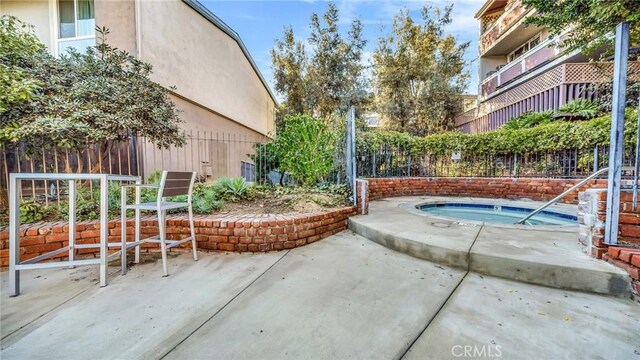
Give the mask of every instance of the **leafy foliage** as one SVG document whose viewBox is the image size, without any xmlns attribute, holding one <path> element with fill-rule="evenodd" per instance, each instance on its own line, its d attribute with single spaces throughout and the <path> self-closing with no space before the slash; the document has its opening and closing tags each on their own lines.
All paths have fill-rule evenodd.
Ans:
<svg viewBox="0 0 640 360">
<path fill-rule="evenodd" d="M 221 209 L 224 203 L 220 198 L 220 194 L 218 190 L 212 186 L 199 183 L 194 189 L 192 203 L 194 212 L 198 214 L 210 214 L 214 211 L 217 211 Z"/>
<path fill-rule="evenodd" d="M 598 105 L 590 100 L 586 99 L 576 99 L 565 104 L 558 109 L 558 113 L 566 113 L 571 115 L 571 117 L 577 117 L 584 118 L 588 119 L 596 117 L 598 113 Z"/>
<path fill-rule="evenodd" d="M 531 128 L 515 129 L 501 128 L 497 130 L 476 134 L 466 134 L 458 132 L 451 132 L 420 137 L 393 131 L 371 131 L 359 134 L 357 141 L 358 151 L 371 151 L 375 149 L 379 149 L 382 144 L 386 144 L 390 151 L 395 149 L 407 151 L 416 156 L 429 154 L 438 155 L 449 154 L 454 151 L 460 151 L 466 154 L 487 154 L 530 153 L 589 147 L 608 144 L 610 139 L 611 116 L 607 115 L 586 121 L 555 121 Z M 635 144 L 635 138 L 637 129 L 636 124 L 638 114 L 637 110 L 628 109 L 626 113 L 625 128 L 625 143 L 629 145 Z"/>
<path fill-rule="evenodd" d="M 227 199 L 236 200 L 240 199 L 245 198 L 250 188 L 250 184 L 246 182 L 245 178 L 228 178 L 224 177 L 219 179 L 215 182 L 213 186 L 221 197 Z"/>
<path fill-rule="evenodd" d="M 20 221 L 24 223 L 31 223 L 40 221 L 45 220 L 50 216 L 52 212 L 52 206 L 47 206 L 39 202 L 33 201 L 25 201 L 20 204 L 19 214 L 20 212 Z"/>
<path fill-rule="evenodd" d="M 329 173 L 332 169 L 335 143 L 334 136 L 321 121 L 306 115 L 285 116 L 283 128 L 279 133 L 275 141 L 275 147 L 280 165 L 280 170 L 291 173 L 294 178 L 304 184 L 313 184 Z"/>
<path fill-rule="evenodd" d="M 73 50 L 57 58 L 44 53 L 34 57 L 15 52 L 15 62 L 24 76 L 34 79 L 39 85 L 38 91 L 31 96 L 29 101 L 14 102 L 0 116 L 0 142 L 16 144 L 21 142 L 26 148 L 55 146 L 71 149 L 81 149 L 91 144 L 102 144 L 102 153 L 106 154 L 109 142 L 125 141 L 132 134 L 146 137 L 161 147 L 184 144 L 185 140 L 179 126 L 181 122 L 175 105 L 168 97 L 169 90 L 151 81 L 152 66 L 123 51 L 113 48 L 106 43 L 107 28 L 97 29 L 98 39 L 96 47 L 88 47 L 85 54 Z"/>
<path fill-rule="evenodd" d="M 539 125 L 546 124 L 550 122 L 552 117 L 553 111 L 549 111 L 539 112 L 528 112 L 521 115 L 515 118 L 510 120 L 502 126 L 502 128 L 512 130 L 522 129 L 529 128 Z"/>
<path fill-rule="evenodd" d="M 21 69 L 24 59 L 35 58 L 40 58 L 47 55 L 44 45 L 40 43 L 34 33 L 32 26 L 24 23 L 12 16 L 2 15 L 0 18 L 0 90 L 0 114 L 6 111 L 9 106 L 16 103 L 28 101 L 40 87 L 40 82 Z"/>
<path fill-rule="evenodd" d="M 364 73 L 365 67 L 362 62 L 362 52 L 367 41 L 362 38 L 362 24 L 358 19 L 353 20 L 346 36 L 340 33 L 339 26 L 340 22 L 338 9 L 334 2 L 329 2 L 325 13 L 321 16 L 315 13 L 311 17 L 311 32 L 308 42 L 312 51 L 308 52 L 301 41 L 296 39 L 291 27 L 285 29 L 282 39 L 277 40 L 275 46 L 271 51 L 272 63 L 276 91 L 285 98 L 281 111 L 282 115 L 293 114 L 315 114 L 327 123 L 346 113 L 349 106 L 354 105 L 360 109 L 365 106 L 369 98 Z"/>
<path fill-rule="evenodd" d="M 373 66 L 376 103 L 376 108 L 382 117 L 384 126 L 388 129 L 408 132 L 414 135 L 425 135 L 453 129 L 455 115 L 462 111 L 462 100 L 460 95 L 464 92 L 469 74 L 464 70 L 465 64 L 464 56 L 470 42 L 459 43 L 453 36 L 444 34 L 445 27 L 451 23 L 452 6 L 448 5 L 442 9 L 425 6 L 422 11 L 422 24 L 415 22 L 406 9 L 394 18 L 392 34 L 379 39 L 379 45 L 373 56 L 374 62 Z"/>
<path fill-rule="evenodd" d="M 249 155 L 255 165 L 255 175 L 258 183 L 268 182 L 268 175 L 272 170 L 276 170 L 279 166 L 279 159 L 275 147 L 276 145 L 274 141 L 272 141 L 265 143 L 254 143 L 254 153 Z"/>
<path fill-rule="evenodd" d="M 609 55 L 613 53 L 614 38 L 609 36 L 619 22 L 626 21 L 630 22 L 630 42 L 632 46 L 637 46 L 640 42 L 640 1 L 634 0 L 619 0 L 615 1 L 603 0 L 582 0 L 560 1 L 536 0 L 523 0 L 523 5 L 537 10 L 536 16 L 528 17 L 525 23 L 548 27 L 552 36 L 558 35 L 567 29 L 571 28 L 570 36 L 560 43 L 566 53 L 580 48 L 584 53 L 589 54 L 594 50 L 604 47 L 605 51 L 603 55 Z"/>
</svg>

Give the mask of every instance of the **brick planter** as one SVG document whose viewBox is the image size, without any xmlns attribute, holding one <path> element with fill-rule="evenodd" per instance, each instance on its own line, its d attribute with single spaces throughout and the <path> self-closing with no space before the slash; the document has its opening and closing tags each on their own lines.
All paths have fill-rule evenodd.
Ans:
<svg viewBox="0 0 640 360">
<path fill-rule="evenodd" d="M 217 250 L 247 252 L 262 252 L 295 248 L 314 242 L 346 229 L 348 217 L 356 212 L 352 206 L 318 213 L 285 215 L 203 216 L 196 217 L 195 226 L 197 245 L 200 250 Z M 21 261 L 68 245 L 68 224 L 61 222 L 25 225 L 21 229 Z M 99 221 L 77 223 L 76 243 L 99 243 Z M 185 216 L 177 215 L 167 219 L 167 238 L 172 239 L 179 239 L 190 235 L 188 220 Z M 3 267 L 8 266 L 9 247 L 8 242 L 8 228 L 2 228 L 0 232 L 0 263 Z M 151 216 L 142 219 L 141 230 L 143 238 L 158 234 L 157 221 Z M 121 229 L 119 221 L 109 221 L 109 242 L 119 242 Z M 129 241 L 134 236 L 133 219 L 127 222 Z M 97 249 L 78 249 L 78 254 L 97 254 Z M 142 244 L 145 249 L 158 248 L 156 243 Z M 66 254 L 60 254 L 54 258 L 64 259 Z M 183 247 L 191 248 L 185 243 Z"/>
</svg>

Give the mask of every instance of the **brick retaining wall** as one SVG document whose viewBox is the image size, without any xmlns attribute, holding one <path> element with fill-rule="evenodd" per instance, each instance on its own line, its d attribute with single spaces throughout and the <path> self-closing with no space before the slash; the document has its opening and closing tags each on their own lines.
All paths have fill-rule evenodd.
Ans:
<svg viewBox="0 0 640 360">
<path fill-rule="evenodd" d="M 196 239 L 198 248 L 204 250 L 217 250 L 247 252 L 260 252 L 289 249 L 314 242 L 346 229 L 348 217 L 356 212 L 352 206 L 318 213 L 286 215 L 247 215 L 243 216 L 229 215 L 197 216 L 195 222 Z M 21 261 L 68 245 L 68 225 L 63 222 L 26 225 L 21 227 Z M 77 223 L 76 243 L 99 243 L 99 221 L 90 221 Z M 167 218 L 167 238 L 178 239 L 189 236 L 190 232 L 188 221 L 185 215 L 178 215 Z M 0 264 L 4 267 L 8 265 L 9 246 L 8 241 L 8 228 L 2 228 L 0 232 Z M 158 235 L 157 220 L 153 217 L 145 217 L 141 224 L 142 238 Z M 120 242 L 120 221 L 109 221 L 109 242 Z M 78 254 L 95 254 L 98 249 L 77 249 Z M 127 221 L 129 241 L 133 236 L 133 220 Z M 143 249 L 157 248 L 158 244 L 148 243 L 143 245 Z M 66 254 L 60 254 L 54 258 L 66 258 Z M 190 242 L 181 245 L 190 248 Z"/>
<path fill-rule="evenodd" d="M 431 178 L 418 177 L 414 178 L 368 178 L 369 196 L 370 200 L 396 196 L 426 195 L 433 196 L 461 196 L 515 199 L 526 198 L 534 200 L 550 200 L 575 184 L 579 180 L 567 179 L 533 178 L 481 178 L 463 177 Z M 606 187 L 607 180 L 593 180 L 579 190 L 586 189 L 592 187 Z M 578 190 L 564 198 L 563 202 L 578 204 Z"/>
<path fill-rule="evenodd" d="M 608 246 L 604 241 L 607 198 L 607 189 L 590 189 L 580 193 L 580 199 L 578 217 L 580 228 L 579 240 L 593 257 L 607 261 L 625 270 L 630 274 L 635 294 L 640 296 L 640 208 L 632 211 L 632 193 L 627 191 L 621 192 L 620 204 L 618 246 Z"/>
</svg>

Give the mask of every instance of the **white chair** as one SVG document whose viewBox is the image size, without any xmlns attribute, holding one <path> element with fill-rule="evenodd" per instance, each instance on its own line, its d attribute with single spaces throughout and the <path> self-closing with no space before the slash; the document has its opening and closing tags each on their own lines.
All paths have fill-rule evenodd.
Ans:
<svg viewBox="0 0 640 360">
<path fill-rule="evenodd" d="M 126 250 L 135 246 L 135 263 L 139 262 L 141 244 L 147 242 L 160 243 L 162 255 L 163 269 L 164 276 L 168 276 L 167 255 L 167 250 L 188 241 L 192 241 L 193 259 L 197 261 L 197 254 L 192 202 L 192 194 L 196 176 L 196 172 L 185 172 L 163 171 L 159 185 L 147 184 L 123 185 L 121 201 L 122 227 L 122 273 L 126 274 Z M 180 240 L 167 240 L 166 233 L 166 210 L 188 208 L 191 236 Z M 158 216 L 159 235 L 140 240 L 140 210 L 149 211 L 156 211 Z M 126 212 L 125 211 L 133 208 L 136 212 L 135 231 L 135 242 L 126 242 Z M 158 188 L 156 202 L 140 203 L 140 188 Z M 135 204 L 127 204 L 126 197 L 126 191 L 127 187 L 137 187 Z M 166 201 L 166 197 L 187 195 L 187 202 L 174 202 Z"/>
</svg>

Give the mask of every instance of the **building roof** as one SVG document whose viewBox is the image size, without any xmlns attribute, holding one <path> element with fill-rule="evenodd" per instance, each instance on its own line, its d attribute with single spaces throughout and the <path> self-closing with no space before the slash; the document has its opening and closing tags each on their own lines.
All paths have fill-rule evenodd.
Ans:
<svg viewBox="0 0 640 360">
<path fill-rule="evenodd" d="M 238 45 L 249 62 L 271 97 L 277 106 L 278 102 L 275 96 L 271 90 L 267 82 L 260 71 L 249 52 L 242 41 L 238 33 L 236 32 L 208 9 L 196 0 L 182 0 L 186 4 L 234 40 Z"/>
<path fill-rule="evenodd" d="M 505 7 L 507 3 L 507 0 L 487 0 L 483 5 L 477 12 L 475 15 L 475 18 L 478 19 L 484 15 L 484 14 L 489 13 L 495 10 L 500 9 Z"/>
</svg>

